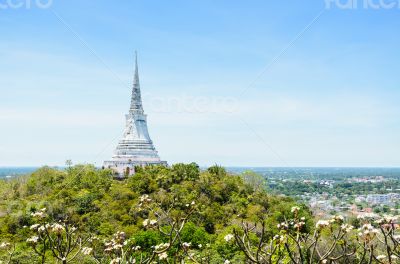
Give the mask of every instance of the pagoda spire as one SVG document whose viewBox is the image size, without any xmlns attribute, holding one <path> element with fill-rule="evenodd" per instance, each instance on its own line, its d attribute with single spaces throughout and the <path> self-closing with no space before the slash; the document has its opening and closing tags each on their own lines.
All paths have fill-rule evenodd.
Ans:
<svg viewBox="0 0 400 264">
<path fill-rule="evenodd" d="M 138 68 L 137 51 L 135 51 L 135 68 L 133 84 L 131 101 L 130 112 L 141 114 L 143 114 L 143 108 L 142 104 L 140 86 L 139 77 Z"/>
<path fill-rule="evenodd" d="M 141 167 L 151 165 L 162 165 L 166 166 L 167 162 L 161 160 L 155 147 L 154 146 L 149 134 L 147 124 L 147 118 L 143 111 L 139 79 L 137 51 L 135 51 L 135 64 L 131 102 L 129 112 L 125 116 L 126 122 L 123 135 L 118 144 L 111 159 L 104 161 L 103 166 L 112 170 L 121 177 L 131 175 L 135 173 L 135 167 L 140 166 Z"/>
</svg>

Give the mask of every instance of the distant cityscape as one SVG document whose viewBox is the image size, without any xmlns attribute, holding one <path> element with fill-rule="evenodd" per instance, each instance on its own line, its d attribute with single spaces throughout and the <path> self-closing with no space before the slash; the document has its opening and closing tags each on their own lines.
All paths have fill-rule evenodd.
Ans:
<svg viewBox="0 0 400 264">
<path fill-rule="evenodd" d="M 317 217 L 324 218 L 337 214 L 341 214 L 348 218 L 398 213 L 400 206 L 400 168 L 267 168 L 252 168 L 251 170 L 263 176 L 266 180 L 266 185 L 270 192 L 280 195 L 290 196 L 307 205 Z M 242 172 L 246 170 L 245 168 L 237 168 L 232 170 L 234 172 Z"/>
</svg>

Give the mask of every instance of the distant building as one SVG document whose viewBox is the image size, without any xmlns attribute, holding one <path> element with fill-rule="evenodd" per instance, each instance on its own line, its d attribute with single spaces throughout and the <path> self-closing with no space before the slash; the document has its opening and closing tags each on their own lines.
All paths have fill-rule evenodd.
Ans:
<svg viewBox="0 0 400 264">
<path fill-rule="evenodd" d="M 128 113 L 126 116 L 126 124 L 123 136 L 119 142 L 115 150 L 114 155 L 111 160 L 104 161 L 103 165 L 105 168 L 109 168 L 115 171 L 119 176 L 135 174 L 135 166 L 143 166 L 160 164 L 167 165 L 167 162 L 161 160 L 157 152 L 149 135 L 147 125 L 147 119 L 143 109 L 141 97 L 137 58 L 137 53 L 135 53 L 135 69 L 130 108 Z"/>
<path fill-rule="evenodd" d="M 399 194 L 394 193 L 390 193 L 388 194 L 370 194 L 366 196 L 366 201 L 371 204 L 390 204 L 395 202 L 399 200 L 400 196 Z"/>
<path fill-rule="evenodd" d="M 352 182 L 369 183 L 377 183 L 386 181 L 386 179 L 382 176 L 371 176 L 373 177 L 357 178 L 353 178 L 348 181 Z"/>
<path fill-rule="evenodd" d="M 366 201 L 366 197 L 364 196 L 360 196 L 362 195 L 358 196 L 357 196 L 354 201 L 357 203 L 361 203 Z"/>
</svg>

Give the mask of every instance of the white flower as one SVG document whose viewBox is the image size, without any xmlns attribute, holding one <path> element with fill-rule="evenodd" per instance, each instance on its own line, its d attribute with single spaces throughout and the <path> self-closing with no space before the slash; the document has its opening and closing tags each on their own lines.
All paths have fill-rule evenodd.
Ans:
<svg viewBox="0 0 400 264">
<path fill-rule="evenodd" d="M 189 207 L 190 205 L 191 204 L 186 204 L 186 207 Z"/>
<path fill-rule="evenodd" d="M 325 259 L 321 261 L 323 262 L 321 263 L 326 264 L 327 263 L 327 259 Z"/>
<path fill-rule="evenodd" d="M 182 245 L 182 247 L 187 249 L 191 247 L 191 243 L 189 242 L 190 243 L 186 242 L 183 242 Z"/>
<path fill-rule="evenodd" d="M 391 255 L 391 259 L 395 260 L 399 258 L 395 255 Z"/>
<path fill-rule="evenodd" d="M 296 206 L 295 206 L 291 208 L 291 212 L 293 213 L 297 213 L 300 209 L 300 207 Z"/>
<path fill-rule="evenodd" d="M 361 214 L 356 217 L 359 219 L 369 219 L 367 218 L 372 219 L 376 217 L 377 216 L 373 213 L 363 213 L 365 214 Z"/>
<path fill-rule="evenodd" d="M 60 233 L 64 231 L 64 227 L 61 225 L 57 223 L 53 224 L 51 227 L 51 231 L 57 234 L 62 234 Z"/>
<path fill-rule="evenodd" d="M 114 250 L 119 250 L 123 248 L 123 245 L 119 244 L 114 244 L 113 247 Z"/>
<path fill-rule="evenodd" d="M 225 260 L 224 263 L 225 264 L 230 264 L 231 262 L 229 260 Z"/>
<path fill-rule="evenodd" d="M 384 255 L 379 255 L 376 257 L 378 260 L 382 260 L 386 258 L 386 256 Z"/>
<path fill-rule="evenodd" d="M 171 245 L 168 243 L 162 243 L 160 244 L 155 246 L 154 248 L 155 250 L 159 250 L 164 249 L 169 247 Z"/>
<path fill-rule="evenodd" d="M 167 259 L 168 258 L 168 254 L 165 252 L 162 253 L 158 255 L 158 256 L 160 260 Z"/>
<path fill-rule="evenodd" d="M 288 229 L 289 227 L 287 223 L 283 222 L 277 225 L 278 230 L 279 229 Z"/>
<path fill-rule="evenodd" d="M 155 226 L 157 224 L 157 220 L 153 219 L 152 220 L 148 219 L 146 219 L 143 221 L 143 225 L 144 227 L 151 226 Z"/>
<path fill-rule="evenodd" d="M 371 224 L 365 224 L 360 228 L 358 229 L 359 233 L 359 236 L 364 238 L 365 240 L 369 241 L 373 239 L 376 235 L 378 233 L 379 233 L 378 229 L 374 228 Z"/>
<path fill-rule="evenodd" d="M 141 247 L 140 246 L 136 246 L 132 248 L 134 249 L 132 250 L 137 251 L 141 249 Z"/>
<path fill-rule="evenodd" d="M 9 243 L 4 242 L 0 244 L 0 250 L 7 249 L 11 247 L 11 244 Z"/>
<path fill-rule="evenodd" d="M 234 237 L 234 235 L 230 234 L 229 234 L 224 237 L 224 238 L 226 242 L 230 242 Z"/>
<path fill-rule="evenodd" d="M 111 264 L 119 264 L 120 263 L 122 259 L 120 258 L 114 258 L 116 259 L 112 259 L 110 263 Z"/>
<path fill-rule="evenodd" d="M 354 227 L 352 225 L 346 224 L 342 224 L 341 227 L 342 231 L 346 232 L 344 233 L 349 233 Z"/>
<path fill-rule="evenodd" d="M 341 223 L 344 221 L 344 217 L 341 215 L 336 215 L 331 219 L 331 223 L 336 223 L 334 222 Z"/>
<path fill-rule="evenodd" d="M 100 239 L 97 238 L 99 237 L 94 236 L 90 238 L 89 237 L 88 242 L 90 242 L 90 243 Z"/>
<path fill-rule="evenodd" d="M 294 224 L 294 228 L 299 229 L 305 225 L 305 222 L 301 221 L 301 222 Z"/>
<path fill-rule="evenodd" d="M 319 230 L 329 226 L 330 224 L 328 221 L 324 220 L 319 220 L 316 224 L 316 228 L 319 229 Z"/>
<path fill-rule="evenodd" d="M 125 233 L 121 231 L 117 231 L 114 235 L 114 240 L 119 241 L 121 242 L 125 240 L 126 235 Z"/>
<path fill-rule="evenodd" d="M 195 203 L 193 200 L 191 203 L 192 206 L 196 204 Z"/>
<path fill-rule="evenodd" d="M 31 216 L 35 218 L 42 219 L 47 217 L 47 214 L 43 211 L 41 210 L 34 213 L 31 213 Z"/>
<path fill-rule="evenodd" d="M 151 202 L 152 201 L 149 197 L 149 195 L 145 194 L 146 195 L 142 195 L 140 198 L 140 201 L 143 202 Z"/>
<path fill-rule="evenodd" d="M 199 244 L 198 247 L 201 248 L 202 248 L 202 244 Z"/>
<path fill-rule="evenodd" d="M 36 230 L 41 233 L 42 233 L 46 231 L 46 227 L 42 225 L 43 226 L 41 226 Z"/>
<path fill-rule="evenodd" d="M 113 247 L 111 246 L 107 246 L 106 244 L 106 248 L 104 250 L 105 253 L 111 253 L 113 251 Z"/>
<path fill-rule="evenodd" d="M 26 242 L 30 244 L 34 244 L 38 243 L 39 237 L 35 236 L 32 237 L 27 239 Z"/>
<path fill-rule="evenodd" d="M 376 223 L 381 224 L 392 224 L 397 222 L 398 216 L 385 215 L 384 217 L 375 221 Z"/>
<path fill-rule="evenodd" d="M 40 226 L 40 224 L 35 224 L 31 226 L 30 229 L 33 230 L 37 230 Z"/>
<path fill-rule="evenodd" d="M 84 247 L 83 246 L 82 250 L 81 250 L 84 255 L 90 255 L 92 253 L 93 249 L 94 248 Z"/>
<path fill-rule="evenodd" d="M 287 237 L 282 235 L 280 236 L 279 237 L 279 242 L 280 244 L 288 242 L 287 241 Z"/>
</svg>

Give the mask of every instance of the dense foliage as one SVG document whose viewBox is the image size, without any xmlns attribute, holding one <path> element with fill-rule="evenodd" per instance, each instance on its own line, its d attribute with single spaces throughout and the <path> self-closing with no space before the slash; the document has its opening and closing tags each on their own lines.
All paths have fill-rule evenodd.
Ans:
<svg viewBox="0 0 400 264">
<path fill-rule="evenodd" d="M 240 227 L 243 222 L 252 222 L 263 221 L 268 231 L 264 233 L 264 239 L 273 239 L 274 235 L 279 232 L 277 225 L 292 216 L 291 209 L 295 204 L 290 198 L 268 195 L 264 190 L 262 181 L 255 176 L 248 175 L 244 177 L 231 175 L 218 165 L 201 172 L 197 164 L 177 164 L 170 167 L 159 166 L 139 168 L 134 176 L 121 180 L 114 179 L 111 171 L 98 169 L 89 165 L 78 165 L 62 170 L 46 167 L 40 169 L 28 176 L 0 182 L 0 237 L 2 260 L 11 263 L 53 263 L 57 262 L 72 263 L 109 263 L 113 259 L 121 262 L 123 250 L 116 252 L 106 246 L 118 245 L 118 241 L 130 246 L 130 251 L 134 248 L 141 254 L 131 252 L 131 261 L 145 260 L 163 262 L 171 258 L 175 261 L 191 258 L 191 252 L 179 249 L 185 248 L 183 243 L 203 259 L 203 263 L 223 263 L 228 259 L 233 263 L 244 263 L 246 258 L 244 253 L 239 247 L 226 245 L 225 237 Z M 308 219 L 304 229 L 311 232 L 312 221 Z M 307 209 L 303 207 L 302 216 L 311 219 Z"/>
</svg>

